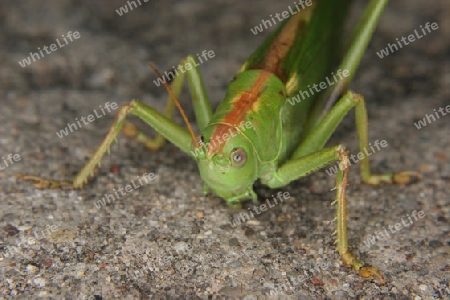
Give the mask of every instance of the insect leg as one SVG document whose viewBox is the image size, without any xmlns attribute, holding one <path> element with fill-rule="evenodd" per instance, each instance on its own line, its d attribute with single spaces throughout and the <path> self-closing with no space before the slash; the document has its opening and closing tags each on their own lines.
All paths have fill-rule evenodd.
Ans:
<svg viewBox="0 0 450 300">
<path fill-rule="evenodd" d="M 364 267 L 364 263 L 358 260 L 348 249 L 347 222 L 347 211 L 346 188 L 348 177 L 348 172 L 350 164 L 347 152 L 344 145 L 337 146 L 323 149 L 309 154 L 303 157 L 288 161 L 277 170 L 272 175 L 267 181 L 263 183 L 272 188 L 278 188 L 287 184 L 292 181 L 305 176 L 327 165 L 336 160 L 339 160 L 339 169 L 336 182 L 336 197 L 333 203 L 337 205 L 336 210 L 337 230 L 336 228 L 337 238 L 337 249 L 345 266 L 352 267 L 362 277 L 367 279 L 378 278 L 381 283 L 385 282 L 379 270 L 373 267 Z"/>
<path fill-rule="evenodd" d="M 371 0 L 367 6 L 362 16 L 354 28 L 347 42 L 347 46 L 345 48 L 344 57 L 338 69 L 349 71 L 349 76 L 343 78 L 330 89 L 327 92 L 328 97 L 323 99 L 324 101 L 320 101 L 315 105 L 310 113 L 309 120 L 304 129 L 306 134 L 309 134 L 320 122 L 332 106 L 347 90 L 350 83 L 353 78 L 362 58 L 371 39 L 372 35 L 385 8 L 388 3 L 388 0 Z"/>
<path fill-rule="evenodd" d="M 368 135 L 368 122 L 367 113 L 363 97 L 350 91 L 343 96 L 309 135 L 307 135 L 291 157 L 291 159 L 295 159 L 307 155 L 320 149 L 324 146 L 327 141 L 338 125 L 351 108 L 355 107 L 356 119 L 356 124 L 360 148 L 360 152 L 364 156 L 361 160 L 360 169 L 361 179 L 366 183 L 373 185 L 377 185 L 383 183 L 406 183 L 421 178 L 420 173 L 413 171 L 406 171 L 395 173 L 390 173 L 377 175 L 371 173 L 369 161 L 367 155 L 367 150 L 369 150 Z"/>
<path fill-rule="evenodd" d="M 110 128 L 109 132 L 106 137 L 87 163 L 75 177 L 73 181 L 61 180 L 49 180 L 33 176 L 20 176 L 16 179 L 34 181 L 37 188 L 49 188 L 66 187 L 70 184 L 72 188 L 81 188 L 87 181 L 89 176 L 93 174 L 93 171 L 96 165 L 100 164 L 103 156 L 109 150 L 112 143 L 116 140 L 118 135 L 124 126 L 126 117 L 129 113 L 138 116 L 145 122 L 151 126 L 167 139 L 186 153 L 190 154 L 190 148 L 192 139 L 187 130 L 183 128 L 162 114 L 150 107 L 136 100 L 132 100 L 129 104 L 122 106 L 116 116 L 114 122 Z"/>
<path fill-rule="evenodd" d="M 174 101 L 170 98 L 163 114 L 144 104 L 135 100 L 131 101 L 129 105 L 124 105 L 119 111 L 113 124 L 107 136 L 89 161 L 75 177 L 73 181 L 65 180 L 52 180 L 41 178 L 37 176 L 22 175 L 17 177 L 17 180 L 21 180 L 34 181 L 36 188 L 80 188 L 86 183 L 88 178 L 93 172 L 96 165 L 101 163 L 101 160 L 106 151 L 109 151 L 111 144 L 117 137 L 119 132 L 122 130 L 124 134 L 133 138 L 140 142 L 144 143 L 148 148 L 155 150 L 161 148 L 166 138 L 182 150 L 190 155 L 191 138 L 186 130 L 175 123 L 171 119 L 173 115 L 174 107 Z M 182 62 L 185 66 L 189 63 L 191 67 L 187 68 L 187 75 L 197 121 L 200 128 L 204 128 L 210 120 L 212 115 L 212 109 L 205 91 L 203 80 L 192 56 L 188 56 Z M 146 136 L 133 125 L 125 120 L 127 114 L 133 114 L 139 117 L 157 131 L 158 135 L 153 139 Z M 174 79 L 172 86 L 172 90 L 177 97 L 181 92 L 185 77 L 184 72 Z"/>
<path fill-rule="evenodd" d="M 193 57 L 192 56 L 188 56 L 179 63 L 186 67 L 186 72 L 195 114 L 198 126 L 202 129 L 208 124 L 212 116 L 212 109 L 205 90 L 203 80 Z M 148 137 L 133 124 L 127 121 L 124 126 L 123 133 L 127 136 L 133 138 L 144 145 L 151 150 L 159 150 L 164 145 L 165 141 L 164 136 L 158 133 L 155 138 Z M 171 89 L 177 97 L 181 94 L 182 88 L 185 81 L 185 74 L 181 72 L 174 80 L 171 85 Z M 175 108 L 175 103 L 169 96 L 164 112 L 165 116 L 172 119 Z M 193 66 L 188 68 L 188 65 Z"/>
</svg>

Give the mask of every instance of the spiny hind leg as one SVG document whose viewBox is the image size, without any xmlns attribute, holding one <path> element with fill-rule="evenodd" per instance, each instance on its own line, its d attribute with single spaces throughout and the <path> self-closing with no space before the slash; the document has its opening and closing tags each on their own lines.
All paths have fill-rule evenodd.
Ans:
<svg viewBox="0 0 450 300">
<path fill-rule="evenodd" d="M 188 154 L 192 139 L 187 130 L 172 121 L 162 114 L 150 107 L 138 101 L 134 100 L 120 108 L 110 129 L 106 137 L 87 163 L 75 177 L 73 181 L 61 180 L 50 180 L 34 176 L 20 176 L 16 179 L 23 180 L 34 181 L 37 188 L 81 188 L 87 181 L 90 175 L 92 175 L 96 165 L 100 165 L 103 156 L 110 148 L 113 142 L 117 140 L 117 137 L 125 125 L 127 115 L 130 114 L 136 115 L 185 152 Z"/>
<path fill-rule="evenodd" d="M 49 188 L 62 188 L 66 189 L 77 188 L 81 188 L 87 181 L 90 175 L 92 175 L 96 165 L 101 165 L 101 160 L 105 152 L 109 150 L 111 145 L 117 138 L 118 134 L 124 126 L 126 115 L 130 109 L 130 105 L 134 103 L 134 100 L 128 105 L 122 106 L 117 114 L 114 122 L 110 128 L 109 132 L 101 144 L 88 162 L 76 176 L 73 180 L 55 180 L 42 178 L 37 176 L 21 175 L 16 178 L 17 180 L 32 181 L 36 187 L 40 189 Z"/>
<path fill-rule="evenodd" d="M 122 130 L 125 135 L 145 144 L 147 148 L 154 150 L 161 148 L 167 139 L 180 148 L 185 152 L 189 154 L 191 139 L 187 131 L 183 128 L 171 121 L 174 111 L 175 103 L 170 97 L 163 114 L 135 100 L 120 109 L 112 126 L 106 138 L 88 162 L 83 168 L 75 177 L 73 181 L 65 180 L 50 180 L 35 176 L 25 175 L 18 176 L 16 180 L 34 181 L 36 188 L 80 188 L 86 183 L 88 178 L 93 172 L 96 165 L 101 163 L 101 160 L 105 152 L 108 151 L 112 143 L 117 137 L 118 133 Z M 190 64 L 193 68 L 187 70 L 187 76 L 193 102 L 194 109 L 197 121 L 200 128 L 204 128 L 210 121 L 212 114 L 212 109 L 205 90 L 203 80 L 193 57 L 189 56 L 182 60 L 182 64 Z M 134 125 L 124 119 L 128 113 L 135 114 L 157 131 L 157 136 L 154 138 L 149 138 Z M 177 98 L 180 94 L 185 80 L 185 73 L 180 73 L 174 80 L 171 85 L 171 89 Z"/>
<path fill-rule="evenodd" d="M 44 179 L 40 177 L 36 176 L 28 175 L 23 175 L 17 176 L 16 180 L 33 181 L 35 186 L 40 189 L 49 188 L 49 189 L 58 188 L 68 189 L 80 187 L 86 182 L 90 174 L 86 178 L 83 176 L 79 177 L 81 172 L 76 176 L 74 181 L 66 180 L 56 180 Z M 122 129 L 122 133 L 127 136 L 132 138 L 137 141 L 144 144 L 147 148 L 154 151 L 159 150 L 165 143 L 165 137 L 158 132 L 155 138 L 151 138 L 146 135 L 141 131 L 132 123 L 126 120 Z M 164 111 L 164 115 L 170 119 L 173 117 L 174 109 L 175 106 L 173 101 L 169 97 L 166 107 Z M 99 166 L 101 162 L 101 157 L 97 162 Z M 73 182 L 77 182 L 76 184 Z"/>
</svg>

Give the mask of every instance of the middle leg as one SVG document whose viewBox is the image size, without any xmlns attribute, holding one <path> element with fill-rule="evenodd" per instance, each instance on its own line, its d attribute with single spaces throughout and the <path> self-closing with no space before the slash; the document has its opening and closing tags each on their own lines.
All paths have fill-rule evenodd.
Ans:
<svg viewBox="0 0 450 300">
<path fill-rule="evenodd" d="M 378 185 L 384 183 L 393 184 L 402 184 L 407 183 L 416 179 L 421 179 L 421 174 L 414 171 L 404 171 L 396 173 L 376 174 L 372 174 L 369 159 L 366 151 L 369 149 L 368 136 L 368 118 L 364 100 L 362 96 L 349 91 L 342 97 L 310 134 L 307 135 L 293 154 L 291 159 L 296 159 L 314 152 L 323 147 L 342 120 L 351 108 L 355 107 L 356 121 L 356 125 L 359 142 L 360 153 L 362 153 L 363 157 L 360 162 L 360 173 L 362 181 L 371 185 Z"/>
</svg>

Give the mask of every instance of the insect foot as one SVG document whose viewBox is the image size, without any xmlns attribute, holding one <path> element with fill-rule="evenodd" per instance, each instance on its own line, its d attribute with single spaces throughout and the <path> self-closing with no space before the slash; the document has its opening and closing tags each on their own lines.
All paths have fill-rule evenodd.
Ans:
<svg viewBox="0 0 450 300">
<path fill-rule="evenodd" d="M 57 188 L 68 189 L 72 189 L 74 188 L 73 183 L 72 181 L 62 180 L 49 180 L 45 179 L 35 176 L 24 175 L 20 175 L 16 177 L 16 182 L 21 180 L 26 181 L 33 181 L 36 188 L 41 189 L 47 189 L 45 188 L 53 189 Z"/>
<path fill-rule="evenodd" d="M 363 267 L 364 263 L 356 259 L 353 254 L 346 252 L 348 253 L 346 253 L 340 256 L 343 262 L 347 267 L 351 267 L 363 278 L 369 280 L 377 278 L 382 285 L 386 283 L 386 281 L 381 273 L 377 268 L 373 267 Z"/>
<path fill-rule="evenodd" d="M 382 285 L 386 283 L 386 281 L 383 276 L 377 268 L 371 267 L 362 267 L 359 271 L 360 276 L 368 280 L 376 278 L 378 278 L 379 281 Z"/>
<path fill-rule="evenodd" d="M 382 174 L 380 175 L 371 175 L 367 178 L 363 178 L 363 181 L 368 184 L 374 186 L 378 186 L 384 183 L 387 184 L 403 184 L 414 183 L 418 181 L 422 180 L 422 176 L 419 172 L 413 171 L 402 171 L 402 172 Z"/>
<path fill-rule="evenodd" d="M 393 179 L 393 183 L 398 184 L 405 184 L 415 182 L 422 180 L 422 176 L 419 172 L 411 171 L 404 171 L 402 172 L 394 173 L 392 177 Z"/>
</svg>

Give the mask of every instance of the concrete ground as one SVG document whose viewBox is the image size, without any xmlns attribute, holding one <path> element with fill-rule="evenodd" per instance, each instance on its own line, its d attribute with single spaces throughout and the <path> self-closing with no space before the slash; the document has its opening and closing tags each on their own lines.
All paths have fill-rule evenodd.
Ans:
<svg viewBox="0 0 450 300">
<path fill-rule="evenodd" d="M 158 152 L 147 151 L 141 144 L 121 136 L 90 183 L 81 190 L 39 190 L 27 182 L 15 183 L 15 175 L 29 174 L 70 180 L 84 164 L 105 136 L 115 114 L 101 111 L 107 101 L 123 105 L 135 97 L 158 109 L 165 107 L 166 91 L 152 82 L 156 77 L 147 64 L 152 60 L 163 70 L 169 70 L 184 56 L 212 49 L 216 56 L 200 65 L 207 89 L 214 106 L 220 101 L 233 74 L 271 30 L 255 35 L 249 30 L 271 15 L 284 10 L 294 1 L 149 1 L 120 17 L 116 12 L 126 1 L 55 1 L 0 1 L 0 90 L 1 94 L 0 135 L 0 200 L 0 299 L 127 299 L 220 298 L 262 299 L 271 292 L 281 299 L 450 299 L 450 255 L 450 115 L 434 120 L 421 119 L 450 104 L 449 1 L 396 0 L 389 4 L 351 87 L 366 97 L 369 114 L 369 142 L 385 140 L 389 145 L 370 156 L 374 172 L 420 170 L 424 176 L 422 181 L 409 185 L 373 187 L 361 184 L 357 163 L 351 170 L 348 192 L 349 240 L 354 252 L 367 263 L 378 267 L 388 280 L 386 285 L 364 280 L 341 264 L 332 242 L 334 208 L 330 206 L 335 176 L 328 176 L 325 169 L 274 191 L 257 184 L 258 203 L 246 203 L 243 210 L 229 208 L 216 195 L 210 199 L 202 195 L 202 182 L 195 162 L 173 145 L 167 144 Z M 289 192 L 290 198 L 234 228 L 230 223 L 241 213 L 279 192 Z M 428 22 L 436 22 L 439 28 L 382 59 L 376 53 L 397 39 L 412 33 Z M 54 43 L 69 32 L 79 31 L 80 37 L 24 68 L 17 64 L 32 52 Z M 345 143 L 354 155 L 359 151 L 352 112 L 332 137 L 329 144 Z M 155 179 L 102 206 L 98 201 L 106 194 L 127 186 L 145 173 L 154 173 Z M 92 114 L 95 110 L 100 117 L 61 138 L 56 133 L 70 123 Z M 180 101 L 193 119 L 189 95 L 186 91 Z M 361 12 L 365 1 L 357 1 L 353 16 Z M 151 135 L 153 131 L 137 121 L 138 125 Z M 427 126 L 415 127 L 420 119 Z M 374 245 L 368 242 L 377 235 Z"/>
</svg>

